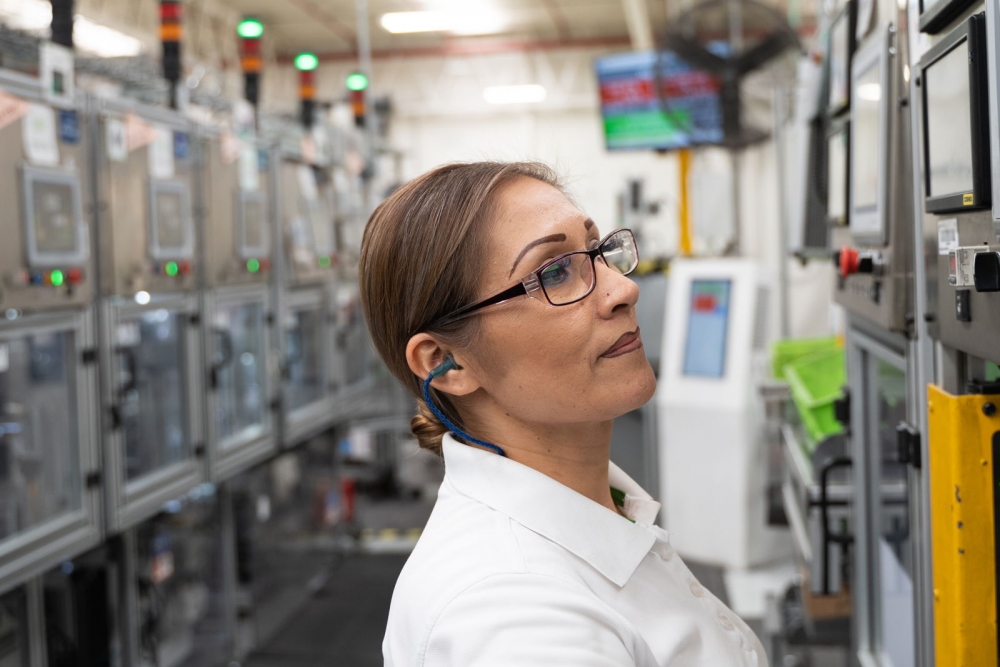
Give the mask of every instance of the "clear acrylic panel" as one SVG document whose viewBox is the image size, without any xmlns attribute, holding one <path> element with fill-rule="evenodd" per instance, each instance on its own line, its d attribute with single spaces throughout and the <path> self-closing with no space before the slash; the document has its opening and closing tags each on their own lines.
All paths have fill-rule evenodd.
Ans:
<svg viewBox="0 0 1000 667">
<path fill-rule="evenodd" d="M 212 667 L 225 664 L 231 654 L 232 638 L 227 627 L 224 588 L 224 547 L 218 500 L 213 488 L 205 484 L 183 502 L 178 511 L 163 514 L 140 525 L 136 530 L 138 557 L 136 572 L 140 623 L 140 667 Z"/>
<path fill-rule="evenodd" d="M 323 398 L 324 392 L 323 354 L 322 349 L 323 313 L 320 308 L 294 310 L 287 316 L 285 324 L 285 349 L 288 373 L 287 383 L 289 408 L 295 410 L 316 402 Z"/>
<path fill-rule="evenodd" d="M 184 339 L 187 315 L 159 308 L 120 322 L 117 327 L 115 345 L 117 369 L 117 402 L 125 440 L 125 479 L 130 482 L 182 461 L 190 456 L 191 448 L 187 424 Z"/>
<path fill-rule="evenodd" d="M 368 334 L 364 321 L 359 313 L 355 313 L 343 330 L 340 338 L 342 345 L 340 352 L 343 360 L 343 367 L 342 371 L 344 375 L 343 383 L 349 386 L 360 382 L 366 378 L 370 371 L 370 359 L 371 353 Z"/>
<path fill-rule="evenodd" d="M 877 567 L 875 578 L 877 588 L 879 617 L 879 644 L 891 662 L 892 667 L 910 667 L 915 664 L 915 643 L 913 577 L 914 571 L 911 541 L 911 525 L 908 480 L 908 466 L 898 461 L 896 426 L 906 419 L 906 377 L 904 372 L 893 365 L 878 359 L 874 366 L 875 385 L 877 444 L 880 457 L 879 466 L 878 504 L 875 510 L 876 559 Z"/>
<path fill-rule="evenodd" d="M 0 597 L 0 666 L 5 667 L 29 667 L 31 663 L 30 658 L 30 645 L 26 594 L 23 589 L 17 589 Z"/>
<path fill-rule="evenodd" d="M 264 306 L 261 302 L 220 304 L 213 317 L 212 332 L 214 353 L 211 368 L 216 393 L 214 415 L 218 438 L 224 447 L 238 444 L 264 428 L 268 409 L 266 391 L 266 356 Z"/>
<path fill-rule="evenodd" d="M 0 341 L 0 539 L 9 538 L 61 515 L 81 509 L 83 500 L 81 483 L 79 431 L 77 417 L 76 346 L 73 332 L 51 332 L 30 334 Z"/>
</svg>

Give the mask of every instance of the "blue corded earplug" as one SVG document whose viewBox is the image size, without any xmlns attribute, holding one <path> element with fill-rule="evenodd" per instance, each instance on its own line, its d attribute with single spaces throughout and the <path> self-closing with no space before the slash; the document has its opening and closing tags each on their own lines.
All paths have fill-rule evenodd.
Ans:
<svg viewBox="0 0 1000 667">
<path fill-rule="evenodd" d="M 464 440 L 488 449 L 502 456 L 506 457 L 504 450 L 497 445 L 472 437 L 452 423 L 434 403 L 430 390 L 432 381 L 452 370 L 460 369 L 453 357 L 449 354 L 443 362 L 432 370 L 423 383 L 423 394 L 426 405 L 439 420 L 454 433 Z"/>
</svg>

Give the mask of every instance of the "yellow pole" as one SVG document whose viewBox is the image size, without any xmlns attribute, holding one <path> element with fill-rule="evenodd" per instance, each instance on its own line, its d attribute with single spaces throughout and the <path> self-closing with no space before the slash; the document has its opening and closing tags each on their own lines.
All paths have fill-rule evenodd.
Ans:
<svg viewBox="0 0 1000 667">
<path fill-rule="evenodd" d="M 691 149 L 684 148 L 679 151 L 680 196 L 679 215 L 679 244 L 680 254 L 685 257 L 689 257 L 693 254 L 691 228 L 689 196 L 689 179 L 691 156 Z"/>
</svg>

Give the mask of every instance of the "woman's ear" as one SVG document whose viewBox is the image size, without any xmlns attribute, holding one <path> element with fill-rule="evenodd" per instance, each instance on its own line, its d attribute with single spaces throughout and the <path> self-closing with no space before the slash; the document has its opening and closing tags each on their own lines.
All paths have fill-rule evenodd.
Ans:
<svg viewBox="0 0 1000 667">
<path fill-rule="evenodd" d="M 459 355 L 454 351 L 441 344 L 429 334 L 421 333 L 413 336 L 408 342 L 406 349 L 406 358 L 411 371 L 423 381 L 451 355 L 454 359 L 456 368 L 441 375 L 432 381 L 432 387 L 450 395 L 461 396 L 472 393 L 480 388 L 480 384 L 474 373 L 463 363 Z"/>
</svg>

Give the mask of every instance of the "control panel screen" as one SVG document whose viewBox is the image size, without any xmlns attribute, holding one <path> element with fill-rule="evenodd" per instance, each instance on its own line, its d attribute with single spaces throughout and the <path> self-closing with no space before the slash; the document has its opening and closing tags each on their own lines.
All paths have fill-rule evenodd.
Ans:
<svg viewBox="0 0 1000 667">
<path fill-rule="evenodd" d="M 928 190 L 928 195 L 933 197 L 971 192 L 973 188 L 974 169 L 972 151 L 971 100 L 968 40 L 962 40 L 951 51 L 929 66 L 924 73 Z"/>
<path fill-rule="evenodd" d="M 312 228 L 315 250 L 318 255 L 330 256 L 334 253 L 333 220 L 328 208 L 321 198 L 308 202 L 310 223 Z"/>
<path fill-rule="evenodd" d="M 193 232 L 188 192 L 184 184 L 173 182 L 154 182 L 152 186 L 151 226 L 152 256 L 159 258 L 190 258 L 193 254 Z"/>
<path fill-rule="evenodd" d="M 74 210 L 74 187 L 67 183 L 35 181 L 32 190 L 35 238 L 35 245 L 38 252 L 44 254 L 74 253 L 79 245 L 79 229 Z"/>
<path fill-rule="evenodd" d="M 693 280 L 691 288 L 691 300 L 689 305 L 687 333 L 683 365 L 683 375 L 711 378 L 724 378 L 727 347 L 731 284 L 731 280 Z"/>
<path fill-rule="evenodd" d="M 828 147 L 827 218 L 839 224 L 844 224 L 847 218 L 847 187 L 848 133 L 846 127 L 829 136 Z"/>
<path fill-rule="evenodd" d="M 851 156 L 853 177 L 851 185 L 853 192 L 855 210 L 873 209 L 878 205 L 879 186 L 879 156 L 883 154 L 879 141 L 880 109 L 883 94 L 880 69 L 877 64 L 862 73 L 856 81 L 852 112 L 852 130 L 854 134 L 854 145 L 869 149 L 854 151 Z"/>
<path fill-rule="evenodd" d="M 269 246 L 267 215 L 267 200 L 258 194 L 244 193 L 241 197 L 241 219 L 240 224 L 242 240 L 240 250 L 242 255 L 248 258 L 266 254 Z"/>
<path fill-rule="evenodd" d="M 85 237 L 85 227 L 82 221 L 82 205 L 80 199 L 79 182 L 75 174 L 27 167 L 24 172 L 25 204 L 29 262 L 33 265 L 54 265 L 84 261 L 88 255 L 88 243 Z"/>
<path fill-rule="evenodd" d="M 843 12 L 830 28 L 829 59 L 830 74 L 829 83 L 829 107 L 834 110 L 838 110 L 846 106 L 849 101 L 850 83 L 850 29 L 849 12 Z"/>
</svg>

